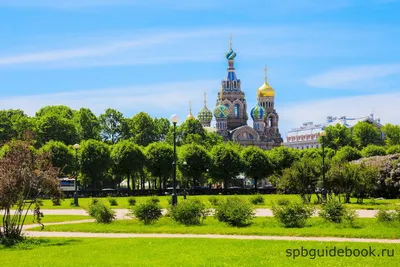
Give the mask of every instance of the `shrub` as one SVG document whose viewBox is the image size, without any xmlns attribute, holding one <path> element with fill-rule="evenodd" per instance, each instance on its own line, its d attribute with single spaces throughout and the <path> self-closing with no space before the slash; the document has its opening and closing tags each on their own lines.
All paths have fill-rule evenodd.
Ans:
<svg viewBox="0 0 400 267">
<path fill-rule="evenodd" d="M 87 211 L 90 216 L 95 218 L 96 222 L 101 223 L 108 223 L 112 222 L 115 218 L 115 211 L 114 211 L 103 203 L 98 201 L 97 199 L 93 199 L 91 204 L 89 206 Z"/>
<path fill-rule="evenodd" d="M 128 197 L 128 202 L 129 206 L 135 206 L 136 202 L 136 199 L 132 197 L 130 197 L 129 199 Z"/>
<path fill-rule="evenodd" d="M 111 207 L 112 206 L 118 206 L 117 200 L 114 198 L 109 197 L 108 200 L 108 201 Z"/>
<path fill-rule="evenodd" d="M 277 202 L 277 204 L 281 206 L 285 206 L 290 204 L 290 200 L 286 199 L 278 199 Z"/>
<path fill-rule="evenodd" d="M 155 203 L 159 203 L 160 201 L 158 197 L 156 196 L 152 196 L 150 199 L 151 202 Z"/>
<path fill-rule="evenodd" d="M 344 217 L 345 213 L 345 208 L 341 202 L 335 199 L 331 199 L 326 202 L 326 203 L 322 205 L 321 210 L 318 215 L 328 221 L 336 223 L 341 223 Z"/>
<path fill-rule="evenodd" d="M 287 228 L 293 228 L 295 227 L 300 228 L 305 226 L 306 220 L 312 216 L 314 210 L 313 208 L 298 202 L 294 202 L 287 205 L 273 206 L 272 209 L 275 218 L 280 222 Z"/>
<path fill-rule="evenodd" d="M 361 153 L 363 157 L 381 156 L 386 155 L 386 152 L 384 147 L 379 146 L 372 144 L 369 145 L 362 149 Z"/>
<path fill-rule="evenodd" d="M 181 224 L 188 225 L 200 225 L 203 221 L 207 215 L 207 212 L 204 204 L 196 199 L 194 200 L 185 200 L 172 207 L 170 211 L 170 215 L 173 220 Z"/>
<path fill-rule="evenodd" d="M 391 222 L 395 220 L 395 214 L 396 213 L 385 210 L 379 210 L 375 217 L 376 217 L 379 222 Z"/>
<path fill-rule="evenodd" d="M 226 201 L 221 203 L 220 205 L 216 207 L 215 214 L 216 219 L 222 222 L 226 222 L 228 224 L 232 226 L 243 226 L 249 224 L 254 217 L 254 213 L 252 207 L 250 203 L 242 199 L 236 197 L 232 197 L 227 199 Z"/>
<path fill-rule="evenodd" d="M 208 199 L 210 203 L 214 206 L 218 206 L 221 202 L 221 199 L 215 196 L 210 196 Z"/>
<path fill-rule="evenodd" d="M 262 195 L 258 194 L 255 195 L 250 198 L 250 202 L 255 205 L 262 204 L 264 204 L 265 203 L 264 198 Z"/>
<path fill-rule="evenodd" d="M 60 206 L 61 204 L 61 199 L 59 198 L 52 198 L 53 207 L 54 206 Z"/>
<path fill-rule="evenodd" d="M 134 207 L 132 211 L 132 212 L 137 219 L 145 224 L 150 224 L 158 220 L 162 215 L 161 207 L 158 203 L 154 203 L 151 199 L 150 201 L 143 203 L 139 204 L 139 205 Z"/>
</svg>

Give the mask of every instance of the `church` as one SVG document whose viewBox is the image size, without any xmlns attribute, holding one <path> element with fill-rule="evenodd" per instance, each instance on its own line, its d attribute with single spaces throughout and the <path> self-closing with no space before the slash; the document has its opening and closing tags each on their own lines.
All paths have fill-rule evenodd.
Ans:
<svg viewBox="0 0 400 267">
<path fill-rule="evenodd" d="M 228 66 L 226 76 L 221 82 L 221 87 L 217 97 L 216 105 L 213 113 L 207 108 L 206 101 L 206 94 L 204 94 L 204 107 L 198 114 L 198 119 L 207 131 L 214 131 L 223 137 L 225 141 L 231 140 L 239 143 L 244 146 L 254 145 L 264 149 L 270 149 L 281 145 L 283 141 L 278 127 L 279 121 L 279 116 L 275 109 L 275 90 L 267 83 L 267 67 L 264 68 L 264 82 L 260 88 L 256 91 L 257 101 L 256 106 L 251 109 L 250 115 L 253 120 L 253 128 L 247 125 L 248 116 L 247 109 L 247 104 L 245 94 L 242 90 L 242 81 L 237 77 L 234 64 L 236 55 L 232 48 L 232 39 L 231 37 L 229 50 L 226 54 Z M 216 123 L 215 127 L 211 127 L 211 122 L 214 115 Z M 186 119 L 195 119 L 191 112 Z"/>
</svg>

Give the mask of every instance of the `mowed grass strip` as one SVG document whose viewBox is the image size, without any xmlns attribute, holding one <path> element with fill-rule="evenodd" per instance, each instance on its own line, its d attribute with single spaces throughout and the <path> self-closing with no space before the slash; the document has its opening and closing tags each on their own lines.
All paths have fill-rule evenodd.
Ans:
<svg viewBox="0 0 400 267">
<path fill-rule="evenodd" d="M 82 239 L 58 238 L 33 240 L 30 244 L 17 245 L 16 247 L 0 249 L 1 263 L 3 267 L 14 266 L 50 266 L 54 267 L 65 266 L 138 266 L 161 266 L 165 267 L 172 266 L 239 266 L 243 267 L 266 266 L 311 266 L 398 266 L 400 258 L 400 244 L 378 244 L 292 241 L 233 240 L 217 239 L 175 239 L 153 238 L 118 239 L 87 238 Z M 367 251 L 369 256 L 347 257 L 331 256 L 315 257 L 318 249 L 320 254 L 335 248 L 340 249 Z M 303 257 L 294 257 L 294 249 L 303 250 L 308 250 L 308 255 Z M 393 256 L 382 256 L 382 249 L 388 252 Z M 375 256 L 369 254 L 373 249 Z"/>
<path fill-rule="evenodd" d="M 345 204 L 348 208 L 355 209 L 381 209 L 379 208 L 391 209 L 400 208 L 400 199 L 377 200 L 371 201 L 366 199 L 363 204 L 356 204 L 356 198 L 351 198 L 351 204 Z M 53 206 L 52 200 L 43 200 L 43 209 L 78 209 L 87 208 L 93 198 L 80 198 L 79 203 L 80 207 L 71 206 L 72 199 L 63 199 L 60 206 Z M 300 201 L 300 198 L 296 195 L 265 194 L 267 195 L 262 195 L 266 203 L 258 205 L 254 205 L 255 208 L 271 208 L 273 204 L 277 202 L 278 199 L 287 199 L 291 201 Z M 128 201 L 128 197 L 114 197 L 118 204 L 118 206 L 112 206 L 112 208 L 130 208 Z M 196 198 L 200 200 L 209 207 L 213 207 L 209 201 L 210 195 L 203 195 L 199 196 L 189 196 L 186 198 L 191 199 Z M 169 205 L 169 200 L 171 200 L 171 196 L 159 196 L 160 204 L 163 208 L 167 208 Z M 142 196 L 140 197 L 133 197 L 137 200 L 136 205 L 147 201 L 152 197 L 148 196 Z M 237 197 L 249 200 L 253 195 L 237 195 L 234 197 Z M 228 197 L 232 197 L 233 196 L 215 195 L 219 199 L 224 200 Z M 97 198 L 107 204 L 108 204 L 108 198 L 104 197 L 103 198 Z M 312 198 L 312 203 L 318 198 L 314 195 Z M 178 200 L 183 202 L 183 197 L 179 196 Z M 314 206 L 318 207 L 320 206 L 316 205 Z"/>
<path fill-rule="evenodd" d="M 41 220 L 43 224 L 55 222 L 61 222 L 74 221 L 78 220 L 93 219 L 89 216 L 81 215 L 43 215 L 45 216 L 41 218 Z M 33 215 L 27 215 L 24 225 L 35 224 L 37 224 L 36 219 L 34 222 L 33 219 L 34 219 Z M 2 220 L 0 220 L 0 227 L 2 224 Z"/>
<path fill-rule="evenodd" d="M 329 223 L 320 218 L 310 218 L 305 228 L 284 228 L 275 218 L 267 217 L 262 218 L 260 217 L 255 218 L 252 224 L 246 227 L 232 227 L 218 221 L 212 217 L 206 218 L 203 225 L 195 226 L 187 226 L 181 225 L 173 221 L 168 217 L 163 217 L 157 223 L 150 225 L 144 225 L 137 220 L 118 220 L 109 224 L 87 223 L 45 226 L 44 231 L 108 233 L 168 233 L 191 234 L 216 234 L 239 235 L 260 235 L 299 236 L 343 237 L 368 238 L 375 238 L 396 239 L 400 238 L 400 228 L 399 224 L 378 223 L 375 218 L 357 219 L 357 229 L 344 224 L 339 224 Z M 38 228 L 34 228 L 30 230 L 41 230 Z"/>
</svg>

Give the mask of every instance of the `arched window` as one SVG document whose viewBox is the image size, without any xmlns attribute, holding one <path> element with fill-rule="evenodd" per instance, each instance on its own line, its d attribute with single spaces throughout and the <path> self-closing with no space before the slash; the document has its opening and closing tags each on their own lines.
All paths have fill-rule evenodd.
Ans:
<svg viewBox="0 0 400 267">
<path fill-rule="evenodd" d="M 239 104 L 235 104 L 234 108 L 234 112 L 235 118 L 239 118 Z"/>
<path fill-rule="evenodd" d="M 271 127 L 272 127 L 273 123 L 273 119 L 271 116 L 268 120 L 268 126 Z"/>
<path fill-rule="evenodd" d="M 238 87 L 237 86 L 237 82 L 236 81 L 232 82 L 234 83 L 234 88 Z"/>
</svg>

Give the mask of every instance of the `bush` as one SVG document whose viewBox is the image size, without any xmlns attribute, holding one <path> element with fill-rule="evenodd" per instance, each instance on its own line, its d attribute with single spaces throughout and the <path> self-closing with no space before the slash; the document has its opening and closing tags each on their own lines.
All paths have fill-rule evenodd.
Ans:
<svg viewBox="0 0 400 267">
<path fill-rule="evenodd" d="M 156 196 L 152 196 L 150 199 L 151 202 L 155 203 L 155 204 L 160 202 L 159 198 Z"/>
<path fill-rule="evenodd" d="M 393 222 L 395 220 L 396 214 L 393 212 L 385 210 L 379 210 L 375 217 L 376 217 L 379 222 Z"/>
<path fill-rule="evenodd" d="M 287 228 L 301 228 L 305 226 L 306 220 L 312 216 L 314 210 L 313 208 L 298 202 L 294 202 L 287 205 L 273 206 L 272 209 L 275 218 L 280 222 Z"/>
<path fill-rule="evenodd" d="M 326 203 L 322 205 L 321 210 L 318 215 L 328 221 L 336 223 L 341 223 L 343 219 L 346 212 L 346 210 L 343 204 L 339 201 L 334 199 L 329 199 Z"/>
<path fill-rule="evenodd" d="M 129 199 L 128 197 L 128 202 L 129 206 L 135 206 L 136 204 L 136 199 L 132 197 L 130 197 Z"/>
<path fill-rule="evenodd" d="M 214 206 L 218 206 L 221 202 L 221 199 L 215 196 L 210 196 L 208 199 L 210 203 Z"/>
<path fill-rule="evenodd" d="M 200 225 L 203 221 L 207 215 L 207 211 L 204 204 L 200 200 L 194 199 L 196 200 L 185 200 L 172 207 L 170 211 L 170 215 L 173 220 L 181 224 L 188 225 L 186 226 L 193 225 Z"/>
<path fill-rule="evenodd" d="M 290 201 L 287 199 L 278 199 L 277 202 L 277 204 L 281 206 L 285 206 L 290 204 Z"/>
<path fill-rule="evenodd" d="M 264 198 L 262 195 L 258 194 L 255 195 L 250 198 L 250 202 L 255 205 L 262 204 L 264 204 L 265 203 Z"/>
<path fill-rule="evenodd" d="M 384 147 L 375 145 L 373 144 L 371 144 L 362 149 L 361 153 L 363 157 L 381 156 L 382 156 L 386 155 L 386 151 Z"/>
<path fill-rule="evenodd" d="M 221 203 L 220 205 L 216 207 L 215 214 L 215 218 L 220 221 L 228 224 L 232 226 L 243 226 L 249 224 L 254 217 L 254 213 L 252 207 L 250 203 L 242 199 L 236 197 L 232 197 L 227 199 L 226 201 Z"/>
<path fill-rule="evenodd" d="M 108 199 L 110 206 L 118 206 L 117 200 L 114 198 L 109 197 Z"/>
<path fill-rule="evenodd" d="M 91 204 L 89 206 L 87 211 L 90 216 L 95 218 L 96 222 L 101 223 L 108 223 L 112 222 L 115 218 L 115 211 L 114 211 L 103 203 L 98 201 L 97 199 L 93 199 Z"/>
<path fill-rule="evenodd" d="M 60 206 L 61 204 L 61 199 L 59 198 L 52 198 L 53 207 L 54 206 Z"/>
<path fill-rule="evenodd" d="M 146 202 L 134 207 L 132 211 L 132 212 L 137 219 L 145 224 L 150 224 L 158 220 L 162 215 L 161 207 L 158 203 L 154 203 L 151 199 L 150 201 Z"/>
</svg>

